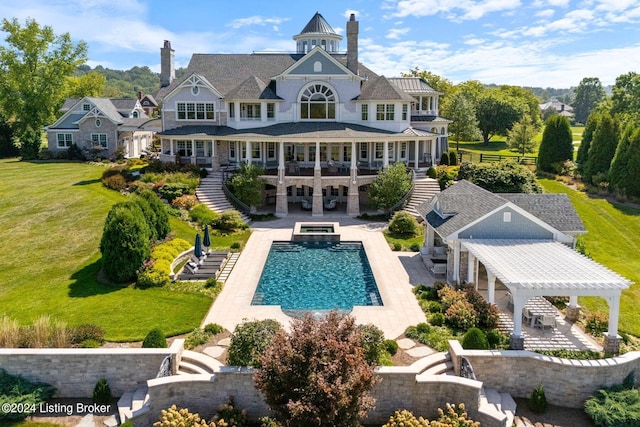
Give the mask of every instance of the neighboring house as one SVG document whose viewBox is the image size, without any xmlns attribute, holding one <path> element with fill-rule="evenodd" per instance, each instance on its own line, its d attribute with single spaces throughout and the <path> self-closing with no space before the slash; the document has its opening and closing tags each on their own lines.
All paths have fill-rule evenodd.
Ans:
<svg viewBox="0 0 640 427">
<path fill-rule="evenodd" d="M 358 23 L 352 14 L 346 28 L 347 52 L 340 50 L 341 35 L 337 34 L 320 14 L 316 13 L 299 34 L 294 36 L 297 48 L 296 53 L 194 54 L 182 79 L 174 80 L 173 50 L 168 40 L 161 49 L 161 88 L 155 97 L 162 105 L 161 160 L 168 162 L 181 161 L 217 169 L 243 162 L 259 164 L 265 168 L 269 196 L 265 199 L 276 205 L 275 212 L 279 215 L 287 215 L 289 203 L 300 203 L 308 198 L 312 204 L 312 215 L 321 215 L 323 211 L 322 195 L 333 197 L 351 215 L 359 215 L 359 201 L 378 170 L 398 161 L 417 169 L 434 164 L 443 151 L 448 150 L 447 128 L 450 121 L 438 116 L 438 98 L 440 94 L 419 78 L 385 78 L 358 62 Z"/>
<path fill-rule="evenodd" d="M 631 282 L 573 250 L 576 238 L 587 231 L 567 196 L 563 194 L 494 194 L 462 179 L 418 207 L 418 211 L 425 220 L 425 246 L 423 252 L 427 261 L 446 257 L 446 278 L 449 283 L 478 283 L 480 264 L 487 271 L 487 301 L 494 303 L 496 280 L 500 281 L 509 291 L 514 309 L 514 327 L 511 346 L 517 349 L 523 348 L 522 321 L 521 313 L 527 300 L 535 296 L 569 296 L 568 318 L 578 319 L 580 309 L 577 303 L 579 296 L 602 296 L 609 303 L 609 328 L 605 341 L 605 349 L 616 352 L 620 342 L 617 332 L 618 309 L 621 292 L 630 286 Z"/>
<path fill-rule="evenodd" d="M 145 94 L 141 91 L 138 91 L 138 100 L 144 111 L 147 116 L 152 117 L 156 117 L 158 112 L 158 104 L 153 95 L 149 94 Z"/>
<path fill-rule="evenodd" d="M 74 143 L 82 149 L 92 149 L 103 150 L 99 157 L 109 158 L 114 156 L 116 149 L 122 146 L 126 157 L 140 157 L 151 144 L 154 132 L 146 126 L 152 122 L 137 99 L 113 99 L 105 98 L 85 97 L 80 99 L 74 98 L 67 99 L 61 109 L 62 116 L 54 123 L 46 128 L 49 150 L 54 153 L 68 149 Z"/>
<path fill-rule="evenodd" d="M 549 108 L 553 108 L 558 114 L 566 117 L 570 119 L 574 116 L 573 109 L 574 108 L 569 105 L 561 102 L 557 100 L 552 100 L 543 104 L 539 104 L 540 110 L 542 113 Z"/>
</svg>

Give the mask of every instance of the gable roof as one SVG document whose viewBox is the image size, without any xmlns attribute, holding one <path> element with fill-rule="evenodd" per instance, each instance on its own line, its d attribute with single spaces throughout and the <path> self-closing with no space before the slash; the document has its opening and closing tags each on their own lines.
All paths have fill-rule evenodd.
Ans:
<svg viewBox="0 0 640 427">
<path fill-rule="evenodd" d="M 112 98 L 110 100 L 119 113 L 125 117 L 126 117 L 136 108 L 138 101 L 136 98 Z"/>
<path fill-rule="evenodd" d="M 306 25 L 301 32 L 300 35 L 305 34 L 327 34 L 338 35 L 334 30 L 320 13 L 316 12 L 315 14 Z"/>
<path fill-rule="evenodd" d="M 437 91 L 430 86 L 429 86 L 427 82 L 421 78 L 417 77 L 392 77 L 388 79 L 392 84 L 397 86 L 404 92 L 410 94 L 423 94 L 427 93 L 432 94 L 443 94 Z"/>
<path fill-rule="evenodd" d="M 566 194 L 533 194 L 511 193 L 501 193 L 498 195 L 517 205 L 558 230 L 565 232 L 586 232 L 586 229 L 571 202 Z"/>
<path fill-rule="evenodd" d="M 404 92 L 397 86 L 393 84 L 384 76 L 380 76 L 370 81 L 365 82 L 362 86 L 361 92 L 359 96 L 354 99 L 361 101 L 398 101 L 415 102 L 414 98 Z"/>
</svg>

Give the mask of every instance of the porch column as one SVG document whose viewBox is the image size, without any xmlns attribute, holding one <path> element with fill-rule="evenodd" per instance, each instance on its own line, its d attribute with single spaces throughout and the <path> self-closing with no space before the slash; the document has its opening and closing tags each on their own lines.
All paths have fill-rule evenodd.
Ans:
<svg viewBox="0 0 640 427">
<path fill-rule="evenodd" d="M 618 334 L 619 309 L 620 307 L 620 291 L 616 295 L 605 297 L 609 306 L 609 312 L 608 331 L 604 338 L 603 351 L 608 355 L 618 355 L 620 352 L 620 346 L 622 339 Z"/>
<path fill-rule="evenodd" d="M 385 140 L 383 150 L 384 148 L 383 161 L 383 168 L 386 169 L 387 169 L 389 165 L 388 148 L 389 141 Z"/>
<path fill-rule="evenodd" d="M 174 143 L 173 139 L 169 139 L 169 143 L 170 155 L 173 156 L 174 154 Z"/>
<path fill-rule="evenodd" d="M 323 214 L 322 182 L 321 179 L 320 152 L 320 143 L 318 140 L 315 144 L 315 148 L 316 150 L 315 155 L 314 172 L 313 189 L 312 216 L 322 216 Z"/>
<path fill-rule="evenodd" d="M 278 147 L 279 151 L 278 156 L 278 179 L 276 189 L 276 215 L 280 215 L 285 216 L 288 214 L 288 204 L 286 187 L 285 172 L 284 149 L 284 143 L 282 140 L 278 142 Z"/>
<path fill-rule="evenodd" d="M 580 317 L 581 308 L 578 304 L 578 296 L 570 296 L 569 304 L 566 309 L 566 316 L 569 321 L 574 322 L 578 321 Z"/>
<path fill-rule="evenodd" d="M 348 189 L 347 208 L 347 214 L 350 216 L 356 216 L 360 215 L 359 206 L 359 196 L 357 176 L 358 172 L 357 165 L 356 141 L 351 141 L 352 148 L 351 152 L 350 173 L 350 177 Z"/>
<path fill-rule="evenodd" d="M 247 164 L 250 165 L 251 165 L 252 161 L 252 142 L 250 141 L 246 141 L 246 156 Z"/>
<path fill-rule="evenodd" d="M 191 164 L 197 164 L 196 153 L 195 140 L 192 139 L 191 142 Z"/>
<path fill-rule="evenodd" d="M 512 289 L 509 290 L 512 292 L 514 307 L 513 315 L 514 327 L 513 332 L 510 338 L 510 349 L 515 350 L 524 350 L 524 337 L 522 333 L 522 312 L 528 298 L 528 297 L 519 295 Z"/>
<path fill-rule="evenodd" d="M 430 226 L 428 222 L 425 221 L 426 226 L 425 224 L 426 231 L 425 229 L 424 245 L 428 254 L 432 254 L 434 246 L 435 234 L 433 227 Z"/>
<path fill-rule="evenodd" d="M 352 141 L 351 159 L 350 166 L 350 175 L 351 179 L 350 182 L 354 184 L 357 183 L 357 171 L 358 173 L 357 161 L 356 142 Z"/>
<path fill-rule="evenodd" d="M 495 303 L 495 285 L 496 277 L 488 268 L 487 271 L 488 284 L 487 295 L 487 301 L 491 304 Z M 514 313 L 516 313 L 515 310 Z"/>
<path fill-rule="evenodd" d="M 460 242 L 457 240 L 455 240 L 453 245 L 454 247 L 454 266 L 453 271 L 452 280 L 455 284 L 460 282 L 460 253 L 461 251 L 460 246 Z"/>
<path fill-rule="evenodd" d="M 415 140 L 414 152 L 415 156 L 414 161 L 414 169 L 416 169 L 416 171 L 419 167 L 419 140 Z"/>
<path fill-rule="evenodd" d="M 468 252 L 468 261 L 467 282 L 470 283 L 474 283 L 475 275 L 474 269 L 475 265 L 475 261 L 476 259 L 474 255 L 470 252 Z M 478 284 L 476 281 L 475 283 L 475 287 L 477 290 L 478 286 Z"/>
</svg>

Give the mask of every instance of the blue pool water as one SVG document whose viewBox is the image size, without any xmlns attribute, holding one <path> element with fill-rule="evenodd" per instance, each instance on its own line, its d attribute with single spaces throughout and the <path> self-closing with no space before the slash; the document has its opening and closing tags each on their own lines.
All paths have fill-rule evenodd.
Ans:
<svg viewBox="0 0 640 427">
<path fill-rule="evenodd" d="M 365 252 L 361 242 L 292 242 L 274 241 L 269 253 L 251 305 L 280 305 L 283 310 L 350 310 L 355 306 L 383 305 Z"/>
</svg>

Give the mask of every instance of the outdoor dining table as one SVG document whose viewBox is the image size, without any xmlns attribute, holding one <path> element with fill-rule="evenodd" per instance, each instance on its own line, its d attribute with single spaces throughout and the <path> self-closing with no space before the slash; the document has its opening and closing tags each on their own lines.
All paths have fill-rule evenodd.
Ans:
<svg viewBox="0 0 640 427">
<path fill-rule="evenodd" d="M 556 308 L 548 301 L 543 297 L 533 297 L 528 300 L 523 309 L 523 313 L 526 313 L 528 310 L 529 316 L 524 316 L 530 318 L 530 326 L 533 327 L 536 321 L 536 319 L 540 319 L 544 316 L 556 316 L 557 312 Z"/>
</svg>

